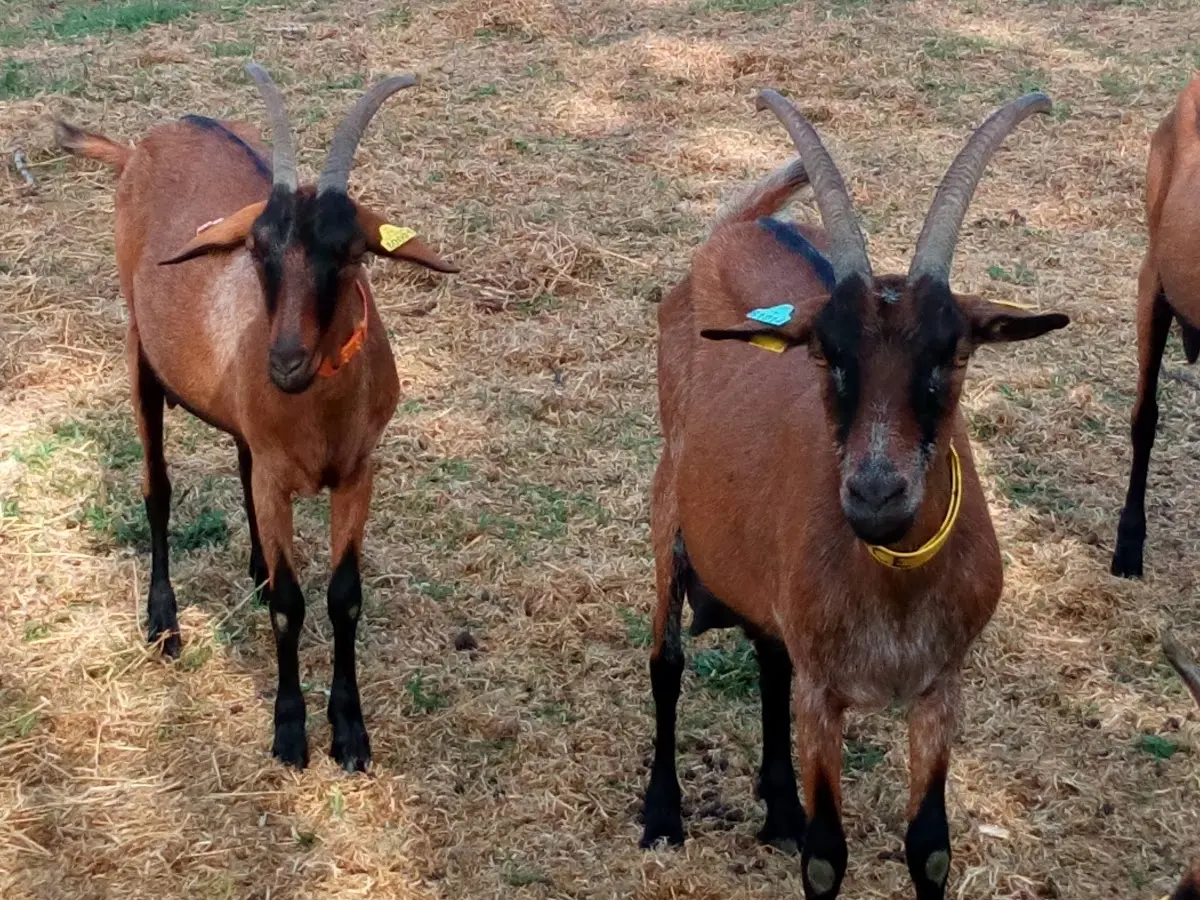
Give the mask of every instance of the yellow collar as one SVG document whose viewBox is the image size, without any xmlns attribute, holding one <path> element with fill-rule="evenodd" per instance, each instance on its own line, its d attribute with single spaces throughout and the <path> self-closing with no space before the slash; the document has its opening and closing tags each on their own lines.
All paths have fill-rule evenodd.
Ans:
<svg viewBox="0 0 1200 900">
<path fill-rule="evenodd" d="M 949 507 L 945 518 L 935 535 L 923 545 L 915 550 L 908 552 L 895 551 L 880 545 L 866 544 L 868 551 L 875 560 L 886 567 L 905 570 L 919 568 L 931 560 L 948 540 L 960 512 L 962 493 L 961 463 L 956 451 L 952 445 L 950 451 L 951 472 L 952 480 Z"/>
</svg>

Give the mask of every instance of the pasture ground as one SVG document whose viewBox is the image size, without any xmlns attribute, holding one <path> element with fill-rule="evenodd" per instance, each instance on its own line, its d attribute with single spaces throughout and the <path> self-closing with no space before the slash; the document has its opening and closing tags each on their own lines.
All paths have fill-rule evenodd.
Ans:
<svg viewBox="0 0 1200 900">
<path fill-rule="evenodd" d="M 1041 87 L 1057 101 L 1053 117 L 1023 125 L 989 168 L 965 228 L 955 272 L 959 288 L 1069 312 L 1071 328 L 1036 342 L 978 354 L 965 401 L 1008 569 L 1003 605 L 971 658 L 965 723 L 950 781 L 957 898 L 1161 898 L 1200 846 L 1200 722 L 1157 649 L 1158 628 L 1171 622 L 1194 650 L 1200 645 L 1197 385 L 1173 334 L 1152 471 L 1146 583 L 1118 582 L 1106 573 L 1128 466 L 1127 423 L 1135 378 L 1134 283 L 1145 241 L 1141 203 L 1148 136 L 1200 59 L 1200 37 L 1191 0 L 413 0 L 0 0 L 0 560 L 0 897 L 25 898 L 716 898 L 800 896 L 798 862 L 756 846 L 759 727 L 752 663 L 735 635 L 692 640 L 680 716 L 689 841 L 682 851 L 639 852 L 637 815 L 653 731 L 645 648 L 653 582 L 646 527 L 648 485 L 658 449 L 654 391 L 655 299 L 679 277 L 721 199 L 792 156 L 784 130 L 750 103 L 761 86 L 784 88 L 823 129 L 861 207 L 877 269 L 902 270 L 936 182 L 972 126 L 1002 100 Z M 378 452 L 381 470 L 368 537 L 360 677 L 376 761 L 369 776 L 347 777 L 328 758 L 327 504 L 319 499 L 298 504 L 298 552 L 310 608 L 301 650 L 315 764 L 298 776 L 269 758 L 274 662 L 268 620 L 245 575 L 248 542 L 232 443 L 176 410 L 167 419 L 175 491 L 173 565 L 186 639 L 181 660 L 165 666 L 139 638 L 148 560 L 113 255 L 111 173 L 53 150 L 52 113 L 127 140 L 188 111 L 265 121 L 242 65 L 252 54 L 282 82 L 310 174 L 339 115 L 373 78 L 411 68 L 425 83 L 385 106 L 360 149 L 354 184 L 367 200 L 417 228 L 465 268 L 447 280 L 376 263 L 373 275 L 404 383 L 404 401 Z M 893 713 L 851 719 L 846 768 L 847 897 L 909 897 L 902 851 L 906 758 L 902 717 Z M 41 187 L 29 193 L 8 161 L 21 144 Z M 462 628 L 477 636 L 478 650 L 455 651 Z"/>
</svg>

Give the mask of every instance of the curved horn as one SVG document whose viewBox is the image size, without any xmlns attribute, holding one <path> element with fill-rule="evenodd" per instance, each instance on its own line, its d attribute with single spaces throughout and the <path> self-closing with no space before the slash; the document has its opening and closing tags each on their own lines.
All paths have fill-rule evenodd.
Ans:
<svg viewBox="0 0 1200 900">
<path fill-rule="evenodd" d="M 1200 671 L 1187 657 L 1184 651 L 1171 633 L 1164 631 L 1161 635 L 1160 640 L 1163 651 L 1168 660 L 1184 682 L 1198 705 L 1200 705 Z"/>
<path fill-rule="evenodd" d="M 1032 113 L 1050 113 L 1052 106 L 1050 99 L 1043 93 L 1033 92 L 1015 100 L 995 111 L 972 135 L 946 172 L 937 190 L 916 245 L 908 276 L 911 282 L 923 276 L 948 283 L 951 264 L 959 233 L 969 205 L 987 163 L 1009 133 Z"/>
<path fill-rule="evenodd" d="M 864 241 L 856 222 L 852 202 L 840 173 L 813 126 L 791 103 L 774 90 L 764 90 L 757 96 L 756 105 L 759 110 L 769 108 L 786 128 L 799 153 L 810 179 L 824 226 L 829 234 L 830 244 L 829 256 L 837 283 L 855 273 L 869 282 L 872 276 Z"/>
<path fill-rule="evenodd" d="M 266 70 L 258 64 L 248 63 L 245 69 L 255 82 L 269 113 L 273 131 L 273 181 L 276 186 L 282 186 L 293 192 L 297 190 L 298 182 L 296 156 L 288 117 L 282 95 Z"/>
<path fill-rule="evenodd" d="M 330 191 L 345 193 L 348 188 L 349 174 L 357 147 L 366 127 L 384 101 L 395 92 L 418 84 L 418 79 L 412 75 L 390 77 L 377 84 L 364 94 L 343 120 L 334 134 L 325 164 L 318 181 L 318 194 Z"/>
</svg>

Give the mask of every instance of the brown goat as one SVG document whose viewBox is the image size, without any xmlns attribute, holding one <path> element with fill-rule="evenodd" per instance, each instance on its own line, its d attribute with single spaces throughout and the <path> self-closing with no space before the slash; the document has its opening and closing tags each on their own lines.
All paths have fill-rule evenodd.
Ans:
<svg viewBox="0 0 1200 900">
<path fill-rule="evenodd" d="M 960 671 L 967 650 L 993 614 L 1002 590 L 1002 561 L 958 404 L 967 361 L 980 344 L 1030 339 L 1069 323 L 1064 315 L 1031 313 L 952 293 L 947 281 L 957 236 L 982 169 L 1007 134 L 1028 115 L 1051 108 L 1046 96 L 1034 93 L 1002 107 L 974 133 L 943 179 L 928 215 L 907 276 L 874 276 L 843 180 L 811 124 L 778 94 L 767 90 L 758 99 L 784 123 L 802 158 L 767 179 L 720 219 L 696 253 L 688 276 L 666 296 L 659 313 L 658 379 L 664 450 L 653 483 L 651 526 L 656 565 L 657 603 L 650 670 L 656 709 L 655 757 L 645 799 L 643 847 L 661 838 L 682 842 L 681 794 L 675 770 L 675 718 L 683 665 L 680 622 L 684 594 L 693 608 L 692 634 L 714 627 L 742 626 L 755 644 L 760 665 L 764 749 L 757 790 L 768 810 L 760 839 L 791 851 L 803 847 L 802 870 L 807 897 L 833 898 L 844 877 L 848 853 L 840 819 L 843 716 L 847 707 L 880 708 L 894 701 L 909 702 L 911 784 L 906 852 L 918 898 L 943 898 L 951 858 L 944 789 L 959 709 Z M 825 229 L 788 225 L 771 217 L 810 177 Z M 796 721 L 805 803 L 799 801 L 790 748 L 789 691 Z"/>
<path fill-rule="evenodd" d="M 1161 362 L 1172 320 L 1180 323 L 1187 362 L 1194 363 L 1200 354 L 1200 226 L 1200 77 L 1194 78 L 1178 97 L 1175 109 L 1165 117 L 1152 136 L 1147 173 L 1145 201 L 1149 242 L 1139 275 L 1137 311 L 1138 383 L 1131 419 L 1132 463 L 1125 501 L 1120 517 L 1111 570 L 1114 575 L 1140 578 L 1143 574 L 1143 549 L 1146 535 L 1145 496 L 1149 462 L 1158 420 L 1157 386 Z"/>
<path fill-rule="evenodd" d="M 1182 648 L 1168 632 L 1162 635 L 1162 648 L 1168 660 L 1184 682 L 1198 706 L 1200 706 L 1200 670 L 1187 657 Z M 1171 896 L 1171 900 L 1200 900 L 1200 859 L 1198 859 L 1184 877 Z"/>
<path fill-rule="evenodd" d="M 194 116 L 157 127 L 132 148 L 59 122 L 57 140 L 69 152 L 106 162 L 117 169 L 115 220 L 117 268 L 128 311 L 127 353 L 134 407 L 144 452 L 143 488 L 152 537 L 152 569 L 148 601 L 148 637 L 173 658 L 181 649 L 175 597 L 169 578 L 168 524 L 171 487 L 163 451 L 163 404 L 178 405 L 235 438 L 251 539 L 250 575 L 266 590 L 278 658 L 273 754 L 287 764 L 303 768 L 308 760 L 305 705 L 299 681 L 298 643 L 306 611 L 293 560 L 292 497 L 330 488 L 333 573 L 327 598 L 334 635 L 333 677 L 328 707 L 334 758 L 349 771 L 366 769 L 371 754 L 356 681 L 355 640 L 361 605 L 360 556 L 373 479 L 372 453 L 399 400 L 394 360 L 363 263 L 366 253 L 406 260 L 445 272 L 456 271 L 407 229 L 396 228 L 348 196 L 348 178 L 355 150 L 368 123 L 387 96 L 416 83 L 413 77 L 387 78 L 365 94 L 337 129 L 317 187 L 299 186 L 291 133 L 282 97 L 264 70 L 253 64 L 248 67 L 267 105 L 274 130 L 273 165 L 250 127 Z"/>
</svg>

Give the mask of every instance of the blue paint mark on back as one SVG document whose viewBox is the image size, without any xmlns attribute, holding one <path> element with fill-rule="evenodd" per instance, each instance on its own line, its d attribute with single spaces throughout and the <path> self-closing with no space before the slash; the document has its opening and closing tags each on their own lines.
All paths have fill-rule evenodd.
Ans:
<svg viewBox="0 0 1200 900">
<path fill-rule="evenodd" d="M 269 181 L 272 177 L 272 170 L 269 164 L 248 144 L 241 138 L 219 122 L 208 117 L 197 115 L 188 115 L 183 117 L 182 121 L 199 128 L 216 132 L 242 149 L 253 163 L 257 172 Z"/>
<path fill-rule="evenodd" d="M 760 217 L 757 221 L 758 225 L 773 235 L 784 247 L 803 256 L 810 264 L 821 279 L 826 289 L 832 292 L 836 283 L 834 272 L 831 264 L 824 256 L 802 233 L 795 225 L 769 217 Z"/>
</svg>

